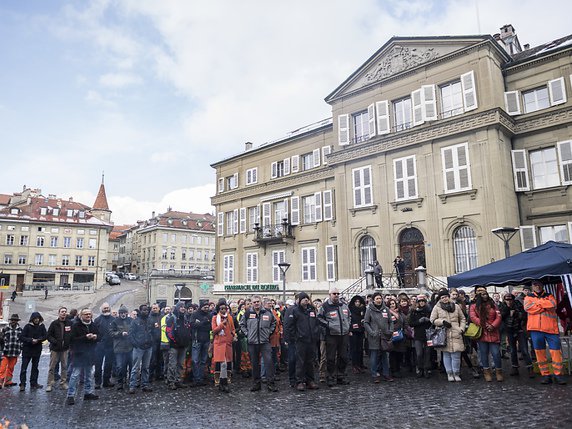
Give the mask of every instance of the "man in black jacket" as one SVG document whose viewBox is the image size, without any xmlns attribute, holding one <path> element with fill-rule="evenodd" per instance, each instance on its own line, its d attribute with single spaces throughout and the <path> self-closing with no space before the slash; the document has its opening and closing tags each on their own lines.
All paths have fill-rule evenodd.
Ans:
<svg viewBox="0 0 572 429">
<path fill-rule="evenodd" d="M 193 378 L 195 386 L 203 386 L 207 384 L 204 379 L 205 375 L 205 366 L 208 356 L 208 351 L 210 344 L 210 338 L 212 318 L 209 301 L 206 299 L 199 300 L 199 309 L 191 314 L 190 318 L 192 329 L 192 334 L 193 338 L 192 345 Z"/>
<path fill-rule="evenodd" d="M 314 364 L 316 358 L 316 351 L 317 343 L 320 337 L 320 326 L 317 320 L 317 311 L 310 303 L 310 297 L 304 292 L 300 292 L 298 296 L 298 303 L 289 314 L 287 323 L 288 337 L 290 341 L 294 340 L 296 345 L 296 387 L 298 391 L 305 391 L 307 388 L 312 390 L 320 387 L 315 383 Z"/>
<path fill-rule="evenodd" d="M 533 370 L 532 361 L 528 349 L 528 344 L 525 330 L 527 315 L 522 304 L 516 299 L 512 293 L 507 293 L 504 297 L 502 302 L 499 308 L 511 349 L 511 360 L 512 366 L 510 376 L 519 376 L 519 368 L 518 351 L 520 351 L 523 360 L 527 367 L 528 376 L 532 379 L 535 375 Z"/>
<path fill-rule="evenodd" d="M 430 321 L 431 310 L 427 302 L 427 298 L 424 294 L 417 297 L 417 308 L 409 314 L 409 325 L 414 329 L 414 343 L 416 355 L 417 369 L 417 377 L 420 378 L 424 376 L 429 379 L 431 375 L 431 348 L 427 346 L 426 331 L 432 325 Z"/>
<path fill-rule="evenodd" d="M 153 325 L 153 340 L 152 353 L 150 365 L 150 381 L 163 379 L 163 375 L 161 345 L 161 323 L 162 315 L 158 303 L 151 304 L 151 309 L 149 317 Z"/>
<path fill-rule="evenodd" d="M 173 390 L 186 387 L 181 383 L 181 374 L 186 353 L 187 347 L 191 344 L 192 338 L 191 326 L 186 313 L 186 309 L 183 302 L 178 302 L 170 315 L 166 318 L 166 333 L 169 343 L 169 352 L 167 381 L 170 389 Z"/>
<path fill-rule="evenodd" d="M 103 380 L 103 387 L 112 387 L 115 385 L 110 381 L 112 369 L 115 359 L 113 351 L 113 341 L 110 332 L 111 323 L 114 319 L 111 313 L 111 306 L 107 303 L 103 303 L 100 308 L 101 314 L 94 320 L 94 324 L 97 326 L 99 333 L 99 340 L 96 349 L 95 374 L 95 388 L 100 389 Z"/>
<path fill-rule="evenodd" d="M 114 319 L 111 325 L 110 333 L 113 339 L 113 348 L 116 360 L 117 390 L 123 390 L 125 382 L 129 380 L 128 368 L 132 368 L 132 356 L 133 346 L 128 336 L 131 329 L 131 325 L 133 321 L 128 315 L 128 309 L 123 305 L 121 305 L 118 311 L 118 317 Z"/>
<path fill-rule="evenodd" d="M 69 385 L 67 393 L 67 404 L 72 406 L 75 402 L 75 394 L 80 375 L 83 377 L 84 385 L 84 400 L 95 400 L 100 398 L 94 392 L 95 385 L 94 374 L 94 358 L 99 332 L 92 320 L 92 313 L 90 309 L 84 307 L 79 314 L 79 319 L 74 322 L 72 326 L 70 344 L 72 356 L 72 373 L 69 380 Z"/>
<path fill-rule="evenodd" d="M 138 317 L 131 323 L 131 328 L 128 334 L 131 344 L 133 345 L 132 366 L 129 385 L 129 393 L 133 394 L 137 385 L 137 381 L 140 370 L 141 376 L 141 381 L 142 391 L 151 393 L 152 389 L 149 385 L 149 366 L 151 358 L 153 341 L 153 323 L 149 317 L 149 307 L 144 304 L 139 307 Z"/>
<path fill-rule="evenodd" d="M 50 361 L 48 375 L 46 392 L 52 391 L 55 383 L 55 368 L 59 365 L 61 369 L 60 388 L 66 390 L 68 389 L 67 378 L 68 356 L 70 344 L 72 322 L 67 317 L 67 307 L 61 307 L 58 311 L 58 318 L 51 323 L 47 332 L 47 339 L 49 343 L 50 353 Z"/>
<path fill-rule="evenodd" d="M 20 375 L 20 392 L 25 390 L 28 363 L 32 362 L 30 378 L 30 383 L 32 390 L 44 387 L 38 383 L 38 376 L 39 374 L 38 367 L 42 349 L 42 342 L 46 340 L 47 336 L 46 328 L 43 323 L 43 319 L 39 312 L 33 312 L 30 317 L 29 323 L 24 326 L 20 338 L 23 344 L 22 351 L 22 361 Z"/>
</svg>

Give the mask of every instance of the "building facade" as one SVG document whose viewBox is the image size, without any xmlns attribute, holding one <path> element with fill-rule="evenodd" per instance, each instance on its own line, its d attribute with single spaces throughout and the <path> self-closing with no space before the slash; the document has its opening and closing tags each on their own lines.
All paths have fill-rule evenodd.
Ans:
<svg viewBox="0 0 572 429">
<path fill-rule="evenodd" d="M 288 295 L 300 289 L 324 295 L 332 285 L 344 289 L 359 279 L 375 260 L 379 260 L 388 279 L 395 275 L 394 261 L 398 254 L 405 260 L 406 286 L 416 286 L 415 268 L 423 265 L 432 276 L 442 279 L 504 257 L 504 244 L 490 230 L 501 227 L 520 227 L 519 237 L 509 242 L 512 254 L 551 239 L 570 242 L 572 202 L 566 190 L 572 179 L 571 131 L 572 105 L 567 96 L 572 93 L 571 69 L 572 35 L 535 48 L 522 50 L 513 27 L 507 24 L 496 36 L 393 37 L 324 99 L 332 107 L 332 118 L 296 131 L 282 139 L 255 147 L 247 142 L 245 152 L 212 164 L 217 174 L 217 192 L 212 201 L 217 213 L 217 279 L 214 290 L 221 294 L 246 294 L 252 291 L 279 295 L 282 283 L 279 262 L 287 262 Z"/>
<path fill-rule="evenodd" d="M 110 218 L 111 212 L 107 205 L 103 183 L 93 208 L 75 201 L 71 198 L 64 200 L 53 195 L 43 196 L 39 189 L 24 188 L 22 192 L 13 194 L 0 210 L 0 281 L 5 285 L 9 285 L 18 291 L 48 289 L 90 291 L 105 281 L 109 234 L 112 228 Z"/>
</svg>

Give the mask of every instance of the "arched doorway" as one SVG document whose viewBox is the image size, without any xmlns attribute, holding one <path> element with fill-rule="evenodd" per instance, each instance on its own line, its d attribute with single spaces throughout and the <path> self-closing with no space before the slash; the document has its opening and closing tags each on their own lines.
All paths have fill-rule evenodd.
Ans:
<svg viewBox="0 0 572 429">
<path fill-rule="evenodd" d="M 426 264 L 424 242 L 423 234 L 416 228 L 411 227 L 402 231 L 399 238 L 400 250 L 400 255 L 403 259 L 405 264 L 405 277 L 404 279 L 405 287 L 415 287 L 417 284 L 417 280 L 415 270 L 419 265 L 427 268 Z"/>
<path fill-rule="evenodd" d="M 364 275 L 366 269 L 371 269 L 371 264 L 373 264 L 373 261 L 377 259 L 376 250 L 376 243 L 374 239 L 369 235 L 365 235 L 359 242 L 360 259 L 360 270 L 361 268 L 360 276 Z"/>
</svg>

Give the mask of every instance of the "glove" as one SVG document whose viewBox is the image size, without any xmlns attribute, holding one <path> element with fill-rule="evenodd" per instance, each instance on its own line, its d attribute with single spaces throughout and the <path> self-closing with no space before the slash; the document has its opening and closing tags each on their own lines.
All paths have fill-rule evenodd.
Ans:
<svg viewBox="0 0 572 429">
<path fill-rule="evenodd" d="M 443 321 L 442 325 L 446 328 L 450 328 L 452 327 L 451 323 L 447 321 Z"/>
<path fill-rule="evenodd" d="M 421 317 L 419 320 L 420 323 L 425 323 L 430 322 L 430 319 L 427 317 Z"/>
</svg>

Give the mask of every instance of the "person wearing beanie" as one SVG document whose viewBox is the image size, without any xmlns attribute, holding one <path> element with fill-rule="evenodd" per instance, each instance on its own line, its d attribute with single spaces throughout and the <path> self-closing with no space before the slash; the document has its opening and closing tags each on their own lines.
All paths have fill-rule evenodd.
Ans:
<svg viewBox="0 0 572 429">
<path fill-rule="evenodd" d="M 211 325 L 213 336 L 213 355 L 212 360 L 215 364 L 214 383 L 222 392 L 229 393 L 229 376 L 232 372 L 233 352 L 233 343 L 236 336 L 236 332 L 232 315 L 230 314 L 226 300 L 220 299 L 216 306 L 216 315 L 212 317 Z"/>
<path fill-rule="evenodd" d="M 443 352 L 443 361 L 447 374 L 448 381 L 453 382 L 461 382 L 460 373 L 461 353 L 465 348 L 463 337 L 466 324 L 466 319 L 459 305 L 452 302 L 450 296 L 448 289 L 444 288 L 437 293 L 438 299 L 430 315 L 430 320 L 436 327 L 440 327 L 446 330 L 446 345 L 436 349 Z"/>
<path fill-rule="evenodd" d="M 18 322 L 21 320 L 17 314 L 11 314 L 9 321 L 9 325 L 3 328 L 0 332 L 3 344 L 0 365 L 0 388 L 15 386 L 17 384 L 12 381 L 13 377 L 13 372 L 22 348 L 21 334 L 22 330 Z"/>
<path fill-rule="evenodd" d="M 190 318 L 193 339 L 192 344 L 192 365 L 193 381 L 195 386 L 203 386 L 207 384 L 205 380 L 205 368 L 208 357 L 208 351 L 210 346 L 211 328 L 212 317 L 210 307 L 210 303 L 208 299 L 199 299 L 199 309 L 193 312 Z"/>
<path fill-rule="evenodd" d="M 32 389 L 42 388 L 43 385 L 38 384 L 38 380 L 39 372 L 38 368 L 42 350 L 42 344 L 47 338 L 47 331 L 43 322 L 44 320 L 39 312 L 33 312 L 30 317 L 29 323 L 25 325 L 22 331 L 21 338 L 23 344 L 22 351 L 22 360 L 20 374 L 20 391 L 24 391 L 25 389 L 28 363 L 32 363 L 30 378 L 30 385 Z"/>
<path fill-rule="evenodd" d="M 117 390 L 121 390 L 125 389 L 126 377 L 128 373 L 128 368 L 131 368 L 132 364 L 132 353 L 133 347 L 128 337 L 133 320 L 132 318 L 128 317 L 129 311 L 125 305 L 121 305 L 118 311 L 118 317 L 112 321 L 110 329 L 110 334 L 113 340 L 113 349 L 116 361 Z"/>
</svg>

